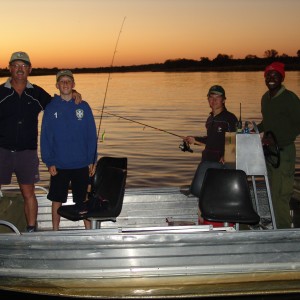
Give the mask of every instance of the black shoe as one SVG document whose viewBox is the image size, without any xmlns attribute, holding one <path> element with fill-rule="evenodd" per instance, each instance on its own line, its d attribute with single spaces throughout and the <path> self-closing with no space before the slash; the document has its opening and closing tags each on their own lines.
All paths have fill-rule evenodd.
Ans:
<svg viewBox="0 0 300 300">
<path fill-rule="evenodd" d="M 272 229 L 274 228 L 272 222 L 268 223 L 261 224 L 263 223 L 261 223 L 253 225 L 248 225 L 249 229 L 254 230 L 267 230 Z"/>
<path fill-rule="evenodd" d="M 180 189 L 180 193 L 181 193 L 186 196 L 189 197 L 189 196 L 193 196 L 190 190 L 191 189 Z"/>
<path fill-rule="evenodd" d="M 36 226 L 27 226 L 26 231 L 31 233 L 36 231 Z"/>
</svg>

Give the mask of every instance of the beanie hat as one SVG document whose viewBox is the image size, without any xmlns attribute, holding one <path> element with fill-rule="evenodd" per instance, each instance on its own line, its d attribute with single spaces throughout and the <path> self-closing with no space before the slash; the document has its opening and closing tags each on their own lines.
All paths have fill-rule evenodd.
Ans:
<svg viewBox="0 0 300 300">
<path fill-rule="evenodd" d="M 285 77 L 285 75 L 284 64 L 280 62 L 273 62 L 273 63 L 266 67 L 264 74 L 264 77 L 266 77 L 266 76 L 269 71 L 276 71 L 281 74 L 282 78 L 283 81 Z"/>
</svg>

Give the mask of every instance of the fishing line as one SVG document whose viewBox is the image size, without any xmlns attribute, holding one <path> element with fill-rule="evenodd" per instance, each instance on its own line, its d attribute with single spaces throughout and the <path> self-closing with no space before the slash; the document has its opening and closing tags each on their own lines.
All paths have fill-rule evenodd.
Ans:
<svg viewBox="0 0 300 300">
<path fill-rule="evenodd" d="M 179 135 L 169 131 L 153 126 L 137 121 L 129 118 L 125 117 L 112 113 L 105 111 L 104 113 L 115 117 L 129 121 L 143 126 L 146 127 L 166 133 L 180 138 L 183 139 L 183 137 Z M 183 141 L 183 143 L 179 145 L 179 148 L 184 152 L 188 151 L 189 152 L 193 153 L 193 151 L 187 143 Z"/>
<path fill-rule="evenodd" d="M 98 143 L 100 133 L 101 125 L 103 117 L 103 113 L 104 113 L 132 122 L 160 131 L 180 138 L 182 139 L 182 136 L 179 135 L 169 131 L 165 130 L 136 121 L 125 117 L 119 116 L 115 114 L 107 112 L 104 112 L 105 103 L 108 89 L 110 80 L 111 78 L 111 73 L 114 62 L 114 59 L 116 54 L 119 41 L 120 37 L 126 17 L 124 17 L 118 36 L 114 50 L 107 81 L 104 96 L 101 112 L 99 124 L 97 134 L 97 145 Z M 186 142 L 184 142 L 178 147 L 183 151 L 194 152 Z M 95 149 L 95 157 L 97 156 L 97 152 Z M 103 141 L 104 136 L 104 132 L 102 138 Z"/>
<path fill-rule="evenodd" d="M 107 80 L 104 95 L 102 106 L 102 107 L 99 124 L 97 134 L 97 145 L 98 143 L 99 137 L 103 115 L 105 104 L 108 88 L 111 76 L 112 70 L 114 63 L 115 58 L 118 47 L 119 42 L 122 31 L 126 17 L 124 17 L 120 30 L 118 36 L 114 50 L 114 51 L 111 62 Z M 95 149 L 95 157 L 97 156 L 97 152 Z M 103 133 L 102 138 L 103 140 L 103 137 L 104 133 Z"/>
<path fill-rule="evenodd" d="M 131 122 L 136 123 L 145 127 L 147 127 L 151 128 L 155 130 L 161 131 L 168 134 L 178 137 L 182 139 L 182 136 L 179 135 L 169 131 L 152 126 L 135 120 L 125 117 L 112 113 L 105 111 L 104 113 L 118 118 L 126 120 Z"/>
</svg>

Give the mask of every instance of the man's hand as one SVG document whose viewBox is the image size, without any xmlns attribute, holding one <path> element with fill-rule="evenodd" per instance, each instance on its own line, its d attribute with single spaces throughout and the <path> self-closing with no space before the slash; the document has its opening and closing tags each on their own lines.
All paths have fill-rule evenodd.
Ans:
<svg viewBox="0 0 300 300">
<path fill-rule="evenodd" d="M 195 142 L 195 138 L 192 136 L 186 136 L 188 137 L 183 137 L 183 141 L 189 144 L 189 145 L 193 145 Z"/>
<path fill-rule="evenodd" d="M 72 98 L 74 98 L 76 104 L 78 104 L 82 102 L 82 98 L 81 94 L 77 92 L 77 91 L 73 89 L 72 92 Z"/>
<path fill-rule="evenodd" d="M 225 161 L 224 156 L 222 156 L 219 161 L 220 163 L 224 165 L 225 163 Z"/>
<path fill-rule="evenodd" d="M 183 141 L 189 144 L 190 145 L 202 145 L 202 143 L 198 141 L 197 142 L 194 136 L 185 136 L 187 137 L 182 137 Z"/>
<path fill-rule="evenodd" d="M 57 175 L 58 171 L 57 173 L 56 166 L 51 166 L 47 168 L 49 169 L 48 170 L 51 176 L 53 176 Z"/>
</svg>

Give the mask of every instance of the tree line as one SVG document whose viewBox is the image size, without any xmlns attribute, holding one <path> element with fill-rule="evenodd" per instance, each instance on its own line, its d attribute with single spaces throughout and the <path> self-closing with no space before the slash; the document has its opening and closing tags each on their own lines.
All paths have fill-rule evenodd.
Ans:
<svg viewBox="0 0 300 300">
<path fill-rule="evenodd" d="M 74 74 L 83 73 L 98 73 L 121 72 L 144 72 L 148 71 L 155 72 L 204 72 L 219 71 L 217 72 L 227 71 L 262 71 L 269 64 L 276 60 L 285 64 L 285 68 L 287 71 L 300 70 L 300 50 L 296 51 L 296 56 L 289 56 L 284 53 L 280 55 L 275 49 L 265 50 L 263 58 L 250 54 L 246 55 L 244 59 L 234 59 L 232 55 L 224 54 L 218 54 L 215 58 L 210 60 L 208 57 L 201 57 L 197 60 L 183 58 L 173 59 L 169 59 L 162 63 L 149 64 L 125 66 L 102 67 L 88 68 L 75 68 L 71 69 Z M 33 68 L 31 75 L 33 76 L 46 75 L 55 75 L 60 69 L 56 67 L 51 69 L 45 68 Z M 6 67 L 5 69 L 0 69 L 0 76 L 4 77 L 9 76 L 9 71 Z"/>
<path fill-rule="evenodd" d="M 296 51 L 296 56 L 290 56 L 284 53 L 281 56 L 275 49 L 271 49 L 264 52 L 264 57 L 261 58 L 255 55 L 250 54 L 246 55 L 244 59 L 234 59 L 232 55 L 222 54 L 218 54 L 215 58 L 211 60 L 207 57 L 201 57 L 199 61 L 186 59 L 168 60 L 163 64 L 171 68 L 190 67 L 190 70 L 194 69 L 201 71 L 256 71 L 263 70 L 265 66 L 271 63 L 276 60 L 281 62 L 285 64 L 286 70 L 300 70 L 300 50 Z"/>
</svg>

